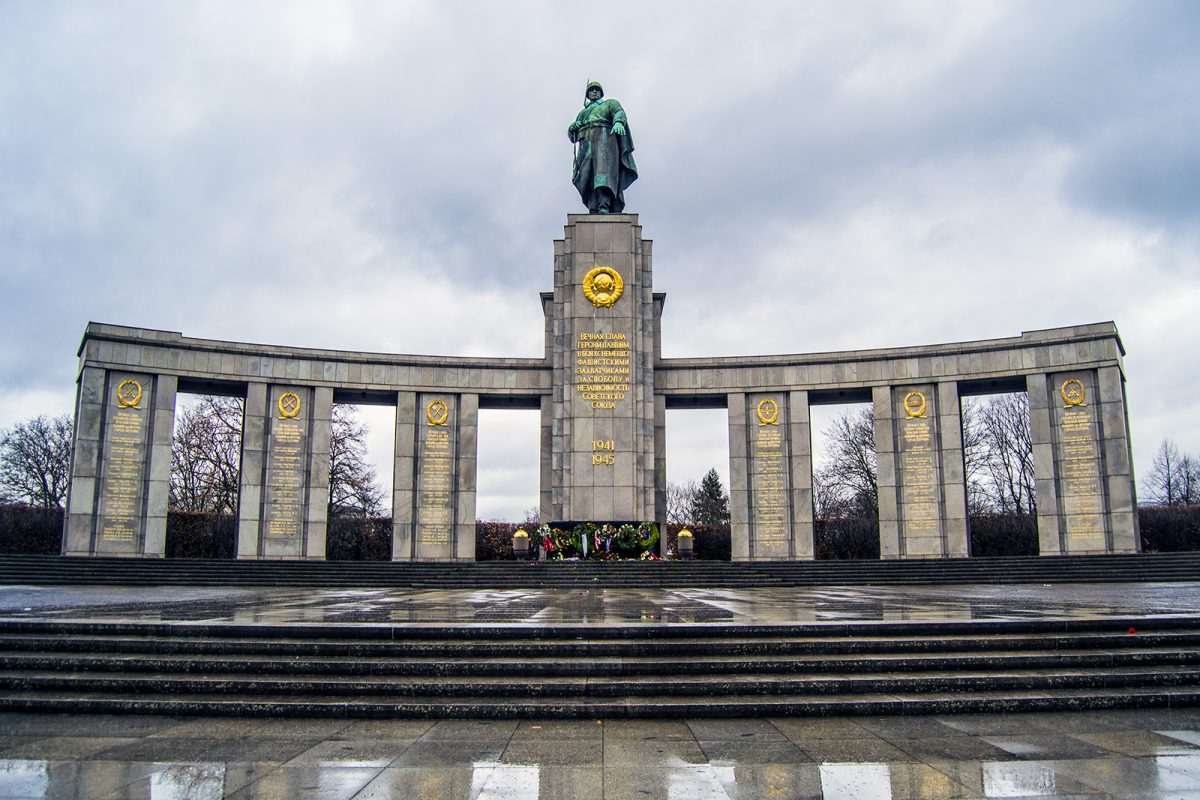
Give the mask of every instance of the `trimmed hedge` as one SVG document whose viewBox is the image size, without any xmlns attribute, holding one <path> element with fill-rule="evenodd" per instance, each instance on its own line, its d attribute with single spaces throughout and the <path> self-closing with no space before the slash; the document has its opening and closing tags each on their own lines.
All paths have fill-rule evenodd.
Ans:
<svg viewBox="0 0 1200 800">
<path fill-rule="evenodd" d="M 167 515 L 166 557 L 181 558 L 234 558 L 236 553 L 236 521 L 233 516 L 173 511 Z M 4 503 L 0 508 L 0 554 L 58 554 L 62 550 L 63 510 Z M 330 560 L 388 561 L 391 556 L 392 518 L 332 517 L 329 522 L 326 557 Z M 1200 551 L 1200 505 L 1138 508 L 1144 552 Z M 977 557 L 1038 554 L 1036 519 L 1011 515 L 977 515 L 970 518 L 972 554 Z M 875 518 L 845 518 L 815 521 L 815 543 L 816 559 L 879 559 L 879 527 Z M 522 524 L 482 520 L 476 524 L 476 561 L 513 559 L 512 535 Z M 708 560 L 730 560 L 731 550 L 729 525 L 688 526 L 694 535 L 694 558 Z M 677 525 L 669 525 L 665 531 L 667 551 L 677 555 Z M 536 531 L 528 529 L 531 536 L 530 559 L 536 559 Z"/>
<path fill-rule="evenodd" d="M 843 517 L 814 520 L 814 555 L 817 560 L 856 560 L 880 558 L 880 535 L 878 518 L 874 516 Z"/>
<path fill-rule="evenodd" d="M 687 525 L 669 524 L 666 529 L 665 552 L 672 553 L 671 558 L 678 558 L 678 546 L 677 537 L 678 531 L 685 527 L 693 534 L 693 560 L 731 561 L 731 533 L 729 524 L 703 525 L 705 524 Z"/>
<path fill-rule="evenodd" d="M 333 561 L 391 561 L 392 554 L 393 517 L 331 516 L 328 521 L 326 544 L 326 559 Z"/>
<path fill-rule="evenodd" d="M 63 510 L 58 508 L 48 509 L 20 504 L 2 504 L 0 508 L 0 553 L 11 554 L 61 554 L 64 514 Z"/>
<path fill-rule="evenodd" d="M 1200 550 L 1200 505 L 1144 507 L 1139 508 L 1140 530 L 1144 552 L 1168 552 Z"/>
<path fill-rule="evenodd" d="M 991 557 L 1039 555 L 1039 544 L 1036 517 L 1030 515 L 1004 514 L 984 514 L 969 516 L 971 553 L 973 557 Z"/>
<path fill-rule="evenodd" d="M 236 536 L 237 522 L 234 515 L 197 512 L 169 511 L 167 520 L 165 555 L 169 558 L 218 559 L 231 559 L 236 557 Z"/>
<path fill-rule="evenodd" d="M 537 549 L 538 543 L 537 526 L 524 523 L 513 523 L 498 521 L 476 521 L 476 561 L 505 560 L 514 560 L 515 556 L 512 545 L 513 534 L 519 529 L 524 529 L 530 535 L 530 549 L 526 560 L 537 560 Z"/>
</svg>

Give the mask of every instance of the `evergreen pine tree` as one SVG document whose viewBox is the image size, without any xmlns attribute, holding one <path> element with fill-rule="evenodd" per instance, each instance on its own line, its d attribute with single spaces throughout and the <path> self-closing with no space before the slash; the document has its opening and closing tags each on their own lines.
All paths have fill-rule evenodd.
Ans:
<svg viewBox="0 0 1200 800">
<path fill-rule="evenodd" d="M 703 478 L 699 488 L 692 500 L 691 515 L 693 524 L 719 525 L 728 524 L 730 520 L 729 503 L 729 498 L 722 485 L 718 474 L 715 469 L 710 469 Z"/>
</svg>

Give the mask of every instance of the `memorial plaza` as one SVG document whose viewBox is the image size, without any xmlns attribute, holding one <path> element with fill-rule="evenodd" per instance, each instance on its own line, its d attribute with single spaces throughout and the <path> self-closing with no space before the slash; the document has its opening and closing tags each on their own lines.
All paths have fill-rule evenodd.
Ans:
<svg viewBox="0 0 1200 800">
<path fill-rule="evenodd" d="M 272 718 L 254 714 L 223 716 L 3 712 L 0 716 L 0 797 L 9 798 L 573 798 L 777 798 L 1200 797 L 1200 709 L 1159 707 L 1065 712 L 614 719 L 436 719 Z M 162 587 L 8 586 L 0 589 L 0 618 L 7 622 L 321 626 L 563 626 L 650 626 L 661 632 L 680 625 L 878 625 L 898 620 L 959 625 L 1048 620 L 1120 624 L 1135 616 L 1147 623 L 1195 614 L 1200 607 L 1200 583 L 1124 584 L 893 586 L 737 589 L 372 590 Z"/>
</svg>

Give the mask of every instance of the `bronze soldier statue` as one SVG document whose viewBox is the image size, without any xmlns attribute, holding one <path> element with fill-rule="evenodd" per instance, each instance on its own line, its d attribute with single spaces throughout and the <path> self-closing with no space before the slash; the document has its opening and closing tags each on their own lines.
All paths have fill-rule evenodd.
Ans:
<svg viewBox="0 0 1200 800">
<path fill-rule="evenodd" d="M 568 136 L 576 146 L 572 181 L 590 213 L 620 213 L 624 208 L 624 190 L 637 179 L 637 169 L 633 156 L 634 148 L 625 112 L 619 102 L 613 99 L 603 99 L 604 92 L 600 82 L 590 81 L 586 88 L 584 106 L 568 129 Z"/>
</svg>

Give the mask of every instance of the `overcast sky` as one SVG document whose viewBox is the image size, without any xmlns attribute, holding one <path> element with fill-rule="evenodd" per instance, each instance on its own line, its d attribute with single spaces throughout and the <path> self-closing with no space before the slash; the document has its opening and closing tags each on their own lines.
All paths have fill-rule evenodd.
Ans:
<svg viewBox="0 0 1200 800">
<path fill-rule="evenodd" d="M 0 422 L 71 410 L 77 343 L 87 320 L 175 330 L 197 337 L 385 352 L 540 357 L 544 325 L 537 292 L 552 289 L 552 247 L 569 213 L 582 210 L 569 178 L 571 151 L 565 132 L 592 77 L 627 108 L 641 176 L 626 198 L 655 245 L 655 290 L 667 292 L 662 352 L 668 357 L 804 352 L 912 345 L 1013 335 L 1031 329 L 1114 320 L 1126 345 L 1134 453 L 1141 474 L 1164 436 L 1200 455 L 1200 369 L 1200 4 L 1193 2 L 954 2 L 569 4 L 553 2 L 12 2 L 0 4 Z M 672 414 L 672 475 L 697 478 L 724 449 L 719 422 L 702 415 L 691 438 Z M 480 491 L 504 494 L 536 481 L 535 451 L 507 470 L 501 454 L 484 463 Z M 488 414 L 484 445 L 509 435 Z M 522 442 L 533 425 L 521 416 L 511 426 Z"/>
</svg>

